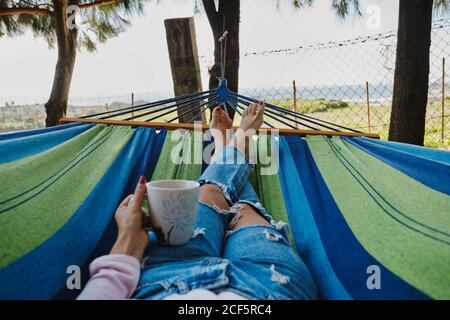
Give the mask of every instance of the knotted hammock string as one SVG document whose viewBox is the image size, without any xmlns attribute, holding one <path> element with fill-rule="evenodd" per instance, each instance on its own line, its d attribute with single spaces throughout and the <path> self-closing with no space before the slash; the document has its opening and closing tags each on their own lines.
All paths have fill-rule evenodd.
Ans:
<svg viewBox="0 0 450 320">
<path fill-rule="evenodd" d="M 202 103 L 179 115 L 167 121 L 169 123 L 174 121 L 178 119 L 191 112 L 199 109 L 203 106 L 207 104 L 208 106 L 217 102 L 219 98 L 217 97 L 215 97 L 211 100 L 209 100 Z M 204 112 L 206 109 L 206 108 L 202 111 Z"/>
<path fill-rule="evenodd" d="M 230 97 L 229 96 L 226 100 L 227 103 L 242 117 L 242 115 L 240 111 L 239 113 L 238 107 L 239 107 L 244 110 L 244 108 L 240 107 L 237 102 L 236 100 L 230 99 L 229 99 Z M 271 128 L 275 128 L 271 124 L 264 120 L 263 123 L 269 127 Z"/>
<path fill-rule="evenodd" d="M 178 109 L 178 110 L 182 110 L 198 102 L 211 97 L 214 95 L 212 94 L 208 94 L 210 95 L 202 96 L 198 97 L 194 99 L 190 98 L 187 100 L 180 103 L 157 109 L 158 110 L 151 110 L 147 112 L 124 119 L 125 120 L 132 120 L 137 118 L 141 118 L 158 112 L 170 109 L 169 111 L 163 114 L 159 114 L 156 118 L 158 118 L 171 113 Z M 146 120 L 144 120 L 148 122 L 155 118 L 151 118 Z"/>
<path fill-rule="evenodd" d="M 308 128 L 314 130 L 319 130 L 319 129 L 315 127 L 296 120 L 272 111 L 268 109 L 265 110 L 265 115 L 293 129 L 297 129 L 296 127 L 280 119 L 281 118 L 290 121 Z M 236 96 L 230 96 L 229 98 L 234 100 L 248 107 L 251 103 L 235 97 Z"/>
<path fill-rule="evenodd" d="M 224 30 L 223 35 L 219 38 L 218 42 L 219 41 L 221 45 L 221 78 L 224 79 L 225 77 L 226 58 L 226 45 L 228 33 L 229 32 Z M 224 23 L 225 23 L 225 18 L 223 19 Z"/>
<path fill-rule="evenodd" d="M 200 95 L 204 95 L 213 93 L 217 89 L 212 89 L 206 91 L 200 92 L 196 92 L 180 96 L 162 100 L 142 104 L 132 107 L 127 107 L 119 109 L 108 111 L 97 113 L 79 117 L 80 118 L 87 118 L 96 117 L 101 115 L 105 115 L 114 114 L 114 115 L 109 116 L 112 117 L 141 110 L 162 105 L 170 103 L 178 102 L 181 100 L 189 100 L 189 98 L 196 97 Z M 107 119 L 108 117 L 102 117 L 101 119 Z M 115 114 L 116 112 L 121 112 L 117 114 Z M 126 112 L 126 110 L 130 110 Z"/>
<path fill-rule="evenodd" d="M 176 101 L 173 101 L 164 106 L 165 105 L 156 105 L 148 106 L 136 109 L 132 111 L 131 110 L 132 116 L 126 119 L 131 120 L 135 118 L 141 117 L 145 114 L 150 114 L 161 111 L 171 108 L 183 107 L 192 103 L 194 102 L 192 101 L 197 101 L 212 95 L 212 93 L 210 94 L 203 95 L 205 94 L 203 94 L 199 96 L 190 96 L 184 99 L 180 99 Z M 125 111 L 114 115 L 105 117 L 108 118 L 113 117 L 124 114 L 128 114 L 131 112 L 129 111 Z M 146 109 L 150 109 L 150 111 L 146 113 L 134 116 L 135 112 L 137 112 L 143 110 L 148 110 Z"/>
<path fill-rule="evenodd" d="M 282 120 L 278 119 L 271 115 L 267 112 L 269 110 L 266 110 L 265 115 L 287 126 L 288 127 L 295 129 L 296 128 L 288 123 L 287 123 Z M 229 100 L 233 102 L 235 106 L 241 109 L 241 110 L 245 110 L 245 107 L 244 107 L 238 103 L 241 103 L 242 105 L 242 102 L 233 97 L 230 97 L 226 100 Z M 265 120 L 264 124 L 269 125 Z"/>
<path fill-rule="evenodd" d="M 214 99 L 210 99 L 207 104 L 194 116 L 186 123 L 192 123 L 196 120 L 197 120 L 200 115 L 205 112 L 206 112 L 207 109 L 211 107 L 211 105 L 215 103 Z"/>
<path fill-rule="evenodd" d="M 323 124 L 319 123 L 320 122 L 340 128 L 354 132 L 360 133 L 360 131 L 336 124 L 323 120 L 316 118 L 300 113 L 296 111 L 292 111 L 275 105 L 269 103 L 265 103 L 266 107 L 267 107 L 281 111 L 310 122 L 326 128 L 330 129 L 334 131 L 341 131 L 339 130 L 333 129 L 330 127 Z M 239 93 L 230 92 L 230 94 L 249 101 L 254 103 L 258 103 L 260 101 L 255 100 L 255 99 L 238 94 Z"/>
<path fill-rule="evenodd" d="M 223 15 L 223 27 L 222 25 L 223 33 L 221 37 L 220 37 L 218 41 L 220 42 L 221 46 L 221 64 L 220 62 L 221 70 L 221 76 L 219 80 L 220 81 L 221 79 L 225 79 L 226 63 L 226 55 L 227 45 L 226 47 L 227 41 L 228 31 L 225 30 L 225 15 Z M 221 102 L 221 104 L 223 109 L 228 112 L 226 106 L 225 100 Z"/>
</svg>

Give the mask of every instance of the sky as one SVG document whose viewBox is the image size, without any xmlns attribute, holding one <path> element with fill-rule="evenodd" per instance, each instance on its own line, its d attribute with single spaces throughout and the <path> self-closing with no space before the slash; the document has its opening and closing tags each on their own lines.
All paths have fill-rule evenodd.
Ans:
<svg viewBox="0 0 450 320">
<path fill-rule="evenodd" d="M 118 36 L 98 45 L 97 52 L 93 53 L 82 51 L 78 53 L 70 94 L 71 98 L 108 95 L 120 95 L 132 92 L 167 92 L 173 89 L 164 26 L 164 20 L 170 18 L 194 16 L 198 49 L 202 62 L 203 87 L 207 85 L 207 74 L 205 62 L 210 61 L 213 48 L 213 38 L 205 13 L 195 14 L 193 0 L 165 0 L 146 4 L 144 15 L 132 17 L 132 26 Z M 290 48 L 327 41 L 337 41 L 395 30 L 397 26 L 398 0 L 361 0 L 362 17 L 352 16 L 342 22 L 330 8 L 331 0 L 316 0 L 312 7 L 294 10 L 288 1 L 279 0 L 280 5 L 274 0 L 241 0 L 241 14 L 240 39 L 241 57 L 248 52 L 286 48 Z M 0 99 L 6 100 L 10 97 L 37 98 L 46 98 L 50 92 L 56 59 L 56 50 L 49 49 L 45 41 L 28 32 L 21 37 L 0 39 Z M 251 86 L 252 71 L 244 65 L 241 72 L 240 86 Z M 270 79 L 277 83 L 277 74 L 271 74 Z M 241 66 L 246 61 L 241 58 Z"/>
</svg>

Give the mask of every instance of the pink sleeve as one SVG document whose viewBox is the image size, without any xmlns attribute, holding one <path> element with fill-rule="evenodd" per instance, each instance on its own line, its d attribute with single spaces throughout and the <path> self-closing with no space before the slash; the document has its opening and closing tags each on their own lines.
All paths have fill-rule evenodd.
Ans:
<svg viewBox="0 0 450 320">
<path fill-rule="evenodd" d="M 136 288 L 140 275 L 140 262 L 134 257 L 120 254 L 104 255 L 96 259 L 90 264 L 90 273 L 91 277 L 83 290 L 77 299 L 80 300 L 93 300 L 116 299 L 125 299 L 129 298 Z"/>
</svg>

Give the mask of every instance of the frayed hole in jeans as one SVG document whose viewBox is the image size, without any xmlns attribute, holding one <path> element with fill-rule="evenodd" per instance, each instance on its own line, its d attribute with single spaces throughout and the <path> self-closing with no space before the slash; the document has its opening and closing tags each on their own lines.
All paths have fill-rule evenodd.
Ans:
<svg viewBox="0 0 450 320">
<path fill-rule="evenodd" d="M 229 204 L 233 203 L 232 202 L 230 195 L 229 195 L 227 190 L 227 186 L 218 182 L 210 180 L 203 180 L 205 181 L 201 181 L 201 185 L 207 185 L 207 184 L 216 186 L 221 190 L 224 197 Z"/>
<path fill-rule="evenodd" d="M 225 234 L 225 238 L 229 237 L 229 236 L 235 232 L 235 230 L 227 230 Z"/>
<path fill-rule="evenodd" d="M 239 213 L 239 209 L 240 211 L 244 206 L 244 204 L 239 202 L 235 204 L 231 207 L 230 207 L 229 211 L 232 213 Z"/>
<path fill-rule="evenodd" d="M 287 285 L 289 283 L 290 279 L 290 277 L 282 274 L 275 270 L 275 266 L 273 263 L 270 267 L 270 271 L 272 272 L 271 279 L 273 281 L 279 283 L 283 285 Z"/>
<path fill-rule="evenodd" d="M 194 238 L 200 235 L 204 235 L 206 230 L 206 228 L 202 227 L 204 228 L 195 228 L 194 230 L 191 238 Z"/>
<path fill-rule="evenodd" d="M 212 209 L 218 213 L 221 214 L 225 214 L 229 213 L 229 210 L 226 209 L 222 209 L 213 202 L 212 204 L 207 203 L 203 201 L 200 201 L 200 203 Z"/>
<path fill-rule="evenodd" d="M 263 232 L 266 237 L 266 239 L 270 240 L 271 241 L 279 241 L 282 237 L 281 235 L 274 233 L 267 231 L 269 230 L 264 230 Z"/>
<path fill-rule="evenodd" d="M 274 226 L 277 230 L 281 230 L 282 229 L 286 226 L 287 226 L 287 223 L 281 220 L 277 222 L 276 222 L 272 219 L 270 222 L 272 226 Z"/>
</svg>

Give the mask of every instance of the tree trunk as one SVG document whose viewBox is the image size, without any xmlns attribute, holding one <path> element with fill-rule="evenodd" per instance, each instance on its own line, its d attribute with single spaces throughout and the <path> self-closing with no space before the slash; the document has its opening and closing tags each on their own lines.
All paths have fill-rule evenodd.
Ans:
<svg viewBox="0 0 450 320">
<path fill-rule="evenodd" d="M 203 0 L 204 7 L 213 32 L 214 42 L 214 64 L 209 72 L 209 88 L 214 90 L 218 85 L 218 77 L 220 77 L 220 70 L 221 56 L 219 39 L 222 35 L 224 31 L 228 31 L 225 71 L 225 76 L 228 82 L 228 87 L 231 91 L 238 92 L 239 64 L 239 34 L 240 12 L 240 0 L 219 0 L 218 12 L 214 6 L 214 0 Z M 227 105 L 228 112 L 233 119 L 235 111 Z"/>
<path fill-rule="evenodd" d="M 58 124 L 60 119 L 66 116 L 68 98 L 73 71 L 76 58 L 77 44 L 77 29 L 69 29 L 67 23 L 67 12 L 68 0 L 53 0 L 55 25 L 57 41 L 58 56 L 55 71 L 52 89 L 49 99 L 45 105 L 47 117 L 46 118 L 46 126 L 48 127 L 53 126 Z M 70 4 L 74 4 L 72 0 Z"/>
<path fill-rule="evenodd" d="M 389 140 L 409 143 L 423 146 L 425 127 L 425 118 L 428 94 L 429 66 L 429 61 L 431 38 L 432 12 L 433 0 L 400 0 L 397 48 L 394 81 L 394 89 L 389 134 Z"/>
<path fill-rule="evenodd" d="M 202 92 L 202 87 L 199 63 L 194 21 L 192 16 L 187 18 L 182 18 L 168 19 L 164 20 L 172 76 L 175 96 L 177 97 L 196 92 Z M 201 102 L 191 104 L 187 109 L 185 101 L 178 104 L 178 114 L 180 123 L 187 123 L 192 122 L 200 111 L 204 108 Z M 201 113 L 199 120 L 206 124 L 204 113 Z"/>
</svg>

